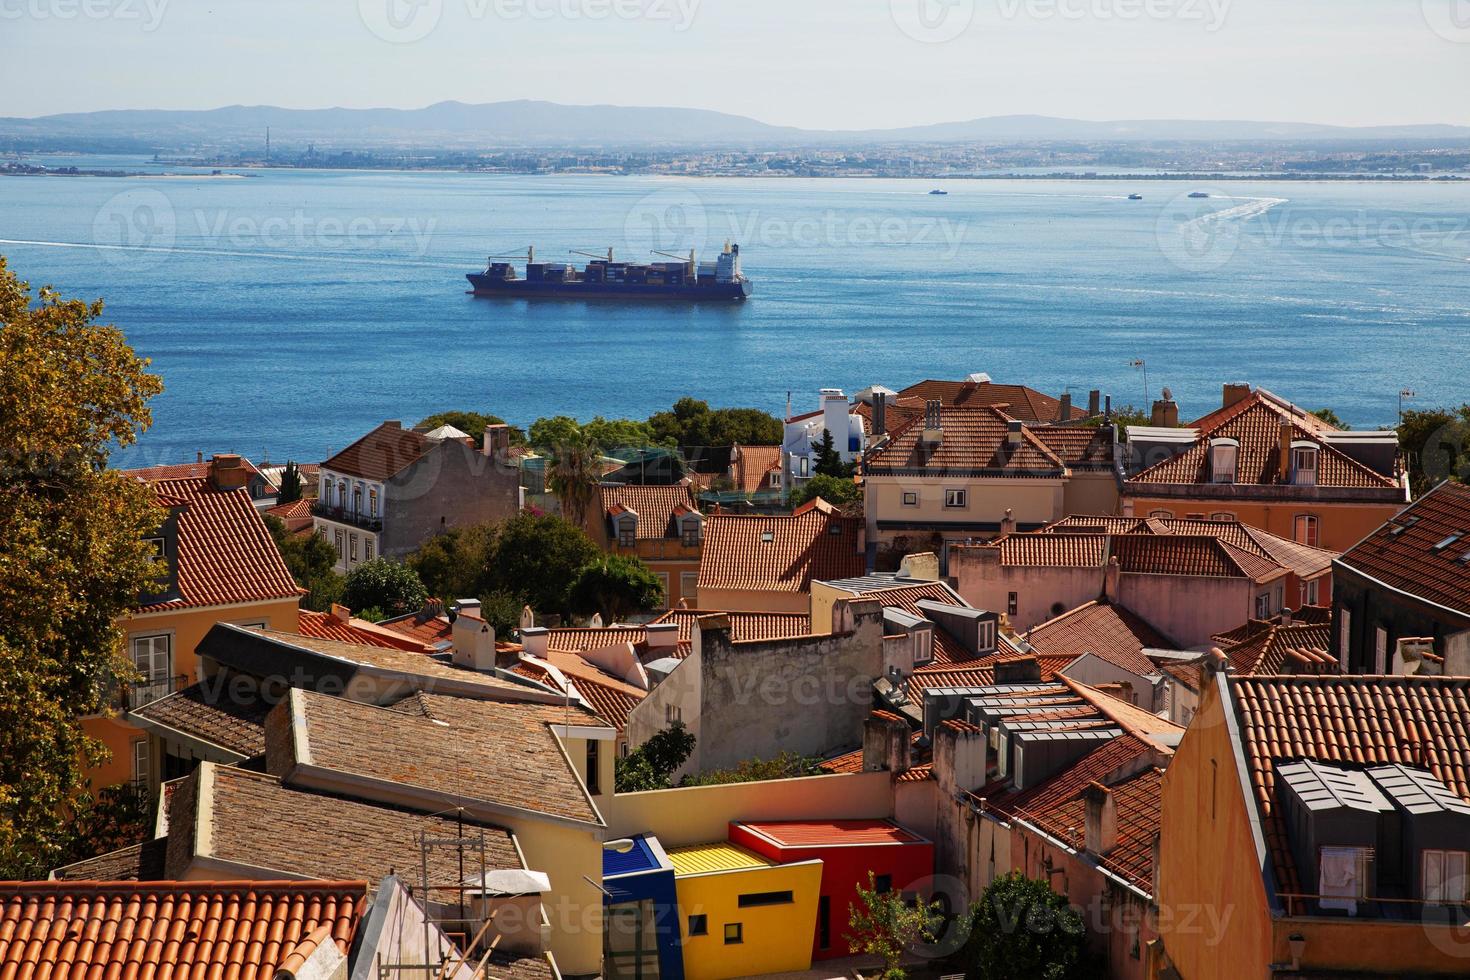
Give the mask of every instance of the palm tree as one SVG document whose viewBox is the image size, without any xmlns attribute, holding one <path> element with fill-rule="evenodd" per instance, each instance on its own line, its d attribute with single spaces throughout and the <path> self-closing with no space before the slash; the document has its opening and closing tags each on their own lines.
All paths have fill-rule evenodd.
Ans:
<svg viewBox="0 0 1470 980">
<path fill-rule="evenodd" d="M 601 455 L 596 447 L 585 443 L 557 446 L 549 474 L 549 484 L 559 499 L 565 516 L 579 526 L 584 526 L 587 512 L 595 496 L 601 473 Z"/>
</svg>

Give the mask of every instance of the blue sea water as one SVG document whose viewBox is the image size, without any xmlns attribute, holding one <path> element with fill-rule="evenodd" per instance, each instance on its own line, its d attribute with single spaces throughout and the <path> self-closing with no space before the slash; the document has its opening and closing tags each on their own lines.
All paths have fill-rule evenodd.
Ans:
<svg viewBox="0 0 1470 980">
<path fill-rule="evenodd" d="M 960 377 L 975 371 L 1083 400 L 1092 386 L 1137 405 L 1169 386 L 1189 418 L 1217 405 L 1222 380 L 1248 380 L 1313 408 L 1329 406 L 1357 427 L 1391 423 L 1403 388 L 1422 406 L 1470 401 L 1470 183 L 1064 181 L 747 179 L 275 170 L 239 176 L 0 178 L 0 251 L 22 277 L 74 296 L 105 299 L 107 314 L 165 378 L 151 430 L 119 462 L 138 464 L 192 459 L 196 449 L 318 460 L 386 417 L 408 421 L 454 406 L 489 411 L 523 424 L 548 414 L 644 416 L 690 393 L 718 405 L 814 408 L 819 387 L 902 386 L 926 377 Z M 538 259 L 584 261 L 572 248 L 648 259 L 652 248 L 712 255 L 727 240 L 738 241 L 756 293 L 747 304 L 675 305 L 472 299 L 462 274 L 483 267 L 486 256 L 536 246 Z M 141 165 L 114 157 L 93 166 Z"/>
</svg>

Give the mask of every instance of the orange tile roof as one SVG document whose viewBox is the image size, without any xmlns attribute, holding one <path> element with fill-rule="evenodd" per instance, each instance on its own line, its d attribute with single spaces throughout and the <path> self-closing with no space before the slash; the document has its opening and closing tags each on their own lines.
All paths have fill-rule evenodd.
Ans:
<svg viewBox="0 0 1470 980">
<path fill-rule="evenodd" d="M 380 481 L 390 479 L 430 451 L 437 444 L 418 432 L 404 429 L 397 423 L 384 422 L 347 447 L 320 464 L 321 468 L 351 476 Z"/>
<path fill-rule="evenodd" d="M 1291 853 L 1284 821 L 1276 808 L 1275 766 L 1280 762 L 1305 759 L 1360 767 L 1395 763 L 1428 770 L 1462 800 L 1470 802 L 1470 678 L 1427 676 L 1344 676 L 1281 676 L 1229 677 L 1228 684 L 1255 800 L 1276 872 L 1277 889 L 1289 893 L 1303 892 Z"/>
<path fill-rule="evenodd" d="M 1118 535 L 1111 538 L 1111 554 L 1118 559 L 1121 571 L 1130 573 L 1219 577 L 1246 577 L 1258 581 L 1282 574 L 1286 571 L 1270 560 L 1239 549 L 1213 536 L 1157 535 Z"/>
<path fill-rule="evenodd" d="M 890 443 L 869 454 L 864 461 L 864 474 L 869 475 L 888 475 L 954 473 L 1001 477 L 1062 476 L 1065 464 L 1031 429 L 1022 427 L 1020 442 L 1013 446 L 1008 440 L 1010 418 L 998 408 L 946 408 L 941 415 L 942 438 L 937 447 L 927 448 L 920 444 L 926 422 L 917 416 L 892 432 Z"/>
<path fill-rule="evenodd" d="M 1310 579 L 1329 571 L 1335 552 L 1298 543 L 1236 521 L 1224 521 L 1181 518 L 1144 518 L 1103 515 L 1071 515 L 1039 529 L 1040 533 L 1115 535 L 1135 534 L 1213 536 L 1238 549 L 1274 562 L 1303 578 Z"/>
<path fill-rule="evenodd" d="M 906 693 L 911 702 L 922 702 L 924 690 L 949 687 L 963 688 L 991 686 L 995 684 L 994 667 L 997 661 L 1012 658 L 1010 653 L 1000 656 L 992 656 L 962 664 L 949 664 L 917 668 L 906 680 Z M 1042 682 L 1051 682 L 1076 658 L 1071 656 L 1037 656 Z"/>
<path fill-rule="evenodd" d="M 738 447 L 739 456 L 732 464 L 734 489 L 749 494 L 771 489 L 768 476 L 772 470 L 780 470 L 782 446 L 748 446 L 742 445 Z"/>
<path fill-rule="evenodd" d="M 1230 634 L 1222 634 L 1211 639 L 1221 643 L 1221 650 L 1229 660 L 1234 671 L 1241 675 L 1270 674 L 1335 674 L 1341 672 L 1338 660 L 1330 654 L 1331 630 L 1327 622 L 1295 622 L 1284 626 L 1279 616 L 1272 621 L 1254 621 Z M 1232 643 L 1231 635 L 1239 636 Z"/>
<path fill-rule="evenodd" d="M 1101 426 L 1060 426 L 1037 426 L 1031 429 L 1032 434 L 1073 470 L 1111 472 L 1115 466 L 1112 440 L 1107 429 Z"/>
<path fill-rule="evenodd" d="M 1341 564 L 1388 587 L 1470 616 L 1470 485 L 1446 482 L 1429 492 L 1340 557 Z"/>
<path fill-rule="evenodd" d="M 1076 657 L 1089 652 L 1106 661 L 1142 677 L 1158 672 L 1157 668 L 1142 652 L 1144 648 L 1173 649 L 1177 646 L 1146 621 L 1125 607 L 1100 600 L 1087 603 L 1039 625 L 1026 632 L 1026 640 L 1039 655 Z"/>
<path fill-rule="evenodd" d="M 175 464 L 167 464 L 123 470 L 126 475 L 151 483 L 179 480 L 209 479 L 212 465 L 212 461 L 198 461 Z M 265 480 L 264 474 L 247 458 L 241 456 L 240 461 L 242 469 Z M 274 486 L 267 478 L 266 483 Z"/>
<path fill-rule="evenodd" d="M 196 977 L 202 980 L 271 980 L 305 941 L 314 945 L 323 938 L 312 934 L 323 926 L 345 956 L 368 905 L 367 881 L 90 882 L 0 882 L 0 976 L 10 980 L 119 980 Z"/>
<path fill-rule="evenodd" d="M 180 508 L 177 525 L 177 584 L 180 597 L 139 607 L 141 612 L 247 603 L 279 599 L 295 599 L 303 593 L 290 574 L 264 522 L 246 490 L 221 491 L 213 488 L 206 479 L 169 481 L 154 485 Z"/>
<path fill-rule="evenodd" d="M 928 843 L 926 839 L 889 820 L 838 819 L 834 820 L 747 822 L 742 826 L 782 847 L 817 847 L 833 845 L 882 845 Z"/>
<path fill-rule="evenodd" d="M 937 399 L 947 406 L 961 406 L 1004 405 L 1011 417 L 1036 422 L 1054 422 L 1061 418 L 1061 401 L 1024 385 L 1000 384 L 992 382 L 950 381 L 929 379 L 909 386 L 898 393 L 899 399 L 924 401 Z M 1072 419 L 1084 418 L 1087 414 L 1081 408 L 1073 406 Z"/>
<path fill-rule="evenodd" d="M 1020 566 L 1101 567 L 1105 564 L 1108 552 L 1108 540 L 1106 536 L 1090 534 L 1034 533 L 1018 533 L 1008 535 L 991 544 L 974 546 L 996 548 L 999 552 L 1000 563 L 1004 565 Z"/>
<path fill-rule="evenodd" d="M 807 613 L 789 613 L 733 611 L 723 613 L 731 623 L 731 641 L 769 640 L 812 635 L 810 617 Z M 717 610 L 672 609 L 655 619 L 654 623 L 677 623 L 680 644 L 691 642 L 695 624 L 699 617 L 714 614 Z"/>
<path fill-rule="evenodd" d="M 862 518 L 843 516 L 818 498 L 789 515 L 712 515 L 706 519 L 698 583 L 699 590 L 720 589 L 798 593 L 809 592 L 811 580 L 843 578 L 863 574 L 866 559 L 859 547 Z"/>
<path fill-rule="evenodd" d="M 1292 421 L 1292 438 L 1320 442 L 1316 487 L 1397 490 L 1396 481 L 1365 466 L 1320 439 L 1325 430 L 1320 422 L 1315 425 L 1287 412 L 1257 391 L 1237 404 L 1213 413 L 1195 423 L 1200 432 L 1195 445 L 1184 452 L 1147 468 L 1131 477 L 1125 485 L 1145 491 L 1148 486 L 1164 484 L 1228 488 L 1241 485 L 1289 487 L 1289 474 L 1280 473 L 1280 444 L 1282 420 Z M 1213 484 L 1209 467 L 1209 441 L 1221 437 L 1236 439 L 1239 443 L 1235 484 Z"/>
<path fill-rule="evenodd" d="M 380 628 L 401 634 L 430 647 L 438 648 L 444 645 L 452 644 L 452 625 L 444 613 L 442 605 L 438 600 L 431 599 L 425 608 L 417 612 L 375 624 Z"/>
<path fill-rule="evenodd" d="M 312 501 L 306 498 L 301 498 L 294 501 L 270 507 L 264 512 L 268 516 L 275 517 L 284 523 L 288 531 L 296 533 L 312 528 Z"/>
<path fill-rule="evenodd" d="M 607 674 L 573 654 L 560 653 L 552 649 L 549 653 L 551 666 L 559 670 L 597 716 L 621 732 L 625 730 L 629 713 L 646 697 L 648 692 Z M 511 668 L 516 673 L 565 693 L 565 689 L 553 674 L 538 660 L 524 658 Z"/>
<path fill-rule="evenodd" d="M 630 510 L 637 514 L 636 539 L 641 540 L 679 538 L 680 532 L 673 519 L 676 513 L 697 512 L 698 508 L 692 486 L 685 484 L 663 485 L 616 485 L 602 484 L 597 487 L 596 512 L 608 517 Z"/>
<path fill-rule="evenodd" d="M 601 649 L 623 643 L 638 645 L 646 642 L 647 634 L 643 628 L 632 626 L 612 626 L 608 627 L 559 627 L 548 630 L 548 649 L 581 653 Z"/>
<path fill-rule="evenodd" d="M 333 614 L 302 609 L 299 614 L 298 630 L 300 635 L 346 643 L 400 649 L 415 652 L 431 652 L 432 647 L 398 630 L 392 630 L 364 623 L 360 625 L 343 621 Z"/>
</svg>

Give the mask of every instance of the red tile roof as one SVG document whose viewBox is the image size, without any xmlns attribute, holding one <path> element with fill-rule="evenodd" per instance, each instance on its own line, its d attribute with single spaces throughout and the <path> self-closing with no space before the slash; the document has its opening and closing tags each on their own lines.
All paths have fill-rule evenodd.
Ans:
<svg viewBox="0 0 1470 980">
<path fill-rule="evenodd" d="M 636 537 L 640 540 L 679 538 L 680 530 L 672 521 L 676 513 L 697 512 L 697 503 L 692 486 L 685 484 L 663 485 L 604 485 L 598 485 L 595 512 L 608 517 L 630 510 L 637 514 Z"/>
<path fill-rule="evenodd" d="M 843 516 L 818 498 L 789 515 L 712 515 L 706 519 L 698 583 L 699 590 L 720 589 L 798 593 L 809 592 L 811 580 L 845 578 L 863 574 L 866 559 L 858 544 L 863 519 Z"/>
<path fill-rule="evenodd" d="M 1285 824 L 1275 807 L 1275 770 L 1277 763 L 1305 759 L 1360 767 L 1396 763 L 1428 770 L 1460 798 L 1470 803 L 1470 678 L 1347 675 L 1230 677 L 1228 685 L 1238 719 L 1240 737 L 1261 820 L 1276 871 L 1277 889 L 1289 893 L 1303 892 L 1291 854 Z"/>
<path fill-rule="evenodd" d="M 1213 536 L 1234 547 L 1274 562 L 1303 578 L 1310 579 L 1329 571 L 1335 552 L 1300 544 L 1237 521 L 1219 521 L 1182 518 L 1145 518 L 1102 515 L 1071 515 L 1040 529 L 1042 533 L 1113 535 L 1135 534 Z"/>
<path fill-rule="evenodd" d="M 769 475 L 771 471 L 780 469 L 782 446 L 748 446 L 742 445 L 737 447 L 738 456 L 732 463 L 734 489 L 743 493 L 750 494 L 770 489 Z"/>
<path fill-rule="evenodd" d="M 1102 567 L 1106 562 L 1109 541 L 1106 536 L 1089 534 L 1021 533 L 1008 535 L 992 544 L 976 546 L 998 548 L 1000 564 L 1016 566 Z"/>
<path fill-rule="evenodd" d="M 333 614 L 302 609 L 299 614 L 298 630 L 301 635 L 345 643 L 400 649 L 415 652 L 432 652 L 432 647 L 400 631 L 364 623 L 345 622 Z"/>
<path fill-rule="evenodd" d="M 564 656 L 552 664 L 567 680 L 597 716 L 621 732 L 625 730 L 629 713 L 647 696 L 647 692 L 618 679 L 606 675 L 591 664 L 571 665 Z M 565 694 L 565 689 L 554 673 L 547 669 L 546 663 L 533 659 L 522 659 L 511 668 L 515 672 Z"/>
<path fill-rule="evenodd" d="M 1061 404 L 1059 400 L 1023 385 L 999 384 L 993 382 L 947 381 L 929 379 L 909 386 L 898 393 L 899 399 L 906 401 L 913 399 L 920 401 L 939 400 L 946 406 L 975 407 L 986 405 L 1004 405 L 1010 417 L 1037 422 L 1053 422 L 1061 419 Z M 1074 405 L 1071 413 L 1072 419 L 1083 419 L 1087 413 Z"/>
<path fill-rule="evenodd" d="M 1087 603 L 1027 631 L 1026 640 L 1039 655 L 1076 657 L 1090 652 L 1111 664 L 1143 677 L 1157 672 L 1157 668 L 1142 652 L 1144 648 L 1175 649 L 1176 645 L 1146 621 L 1125 607 L 1100 600 Z"/>
<path fill-rule="evenodd" d="M 123 470 L 126 475 L 151 483 L 179 480 L 196 480 L 209 478 L 213 461 L 198 461 L 178 464 L 168 464 Z M 274 486 L 248 458 L 240 457 L 241 468 L 252 475 L 261 477 L 268 484 Z"/>
<path fill-rule="evenodd" d="M 746 822 L 743 826 L 779 846 L 788 848 L 817 847 L 836 845 L 881 845 L 927 843 L 926 839 L 888 820 L 839 819 L 824 821 L 796 821 Z"/>
<path fill-rule="evenodd" d="M 1212 482 L 1209 464 L 1209 441 L 1216 438 L 1231 438 L 1239 441 L 1235 483 L 1225 485 L 1289 486 L 1289 474 L 1280 473 L 1281 421 L 1292 421 L 1292 438 L 1319 442 L 1316 487 L 1397 489 L 1396 481 L 1365 466 L 1320 439 L 1323 432 L 1332 428 L 1307 422 L 1299 415 L 1290 414 L 1258 391 L 1234 405 L 1198 420 L 1199 435 L 1194 446 L 1178 455 L 1147 468 L 1128 479 L 1127 486 L 1144 487 L 1162 484 L 1220 486 Z"/>
<path fill-rule="evenodd" d="M 293 533 L 297 533 L 312 528 L 311 499 L 301 498 L 295 501 L 274 506 L 267 509 L 264 514 L 281 520 L 286 526 L 287 530 Z"/>
<path fill-rule="evenodd" d="M 1446 482 L 1428 493 L 1340 557 L 1341 564 L 1388 587 L 1470 616 L 1470 535 L 1470 485 Z"/>
<path fill-rule="evenodd" d="M 812 635 L 810 616 L 805 613 L 755 612 L 733 611 L 722 613 L 728 618 L 731 629 L 731 640 L 736 642 L 750 640 L 770 640 Z M 677 623 L 680 644 L 691 642 L 695 623 L 702 616 L 710 615 L 718 611 L 691 609 L 673 609 L 656 618 L 653 623 Z"/>
<path fill-rule="evenodd" d="M 431 450 L 437 444 L 418 432 L 403 429 L 399 423 L 384 422 L 347 447 L 320 464 L 323 469 L 364 479 L 381 481 L 392 478 Z"/>
<path fill-rule="evenodd" d="M 1114 468 L 1113 440 L 1108 430 L 1101 426 L 1038 426 L 1031 429 L 1032 434 L 1073 470 L 1098 471 L 1111 472 Z"/>
<path fill-rule="evenodd" d="M 368 903 L 366 881 L 108 882 L 49 881 L 0 883 L 0 976 L 10 980 L 136 980 L 195 977 L 204 980 L 273 980 L 277 972 L 305 942 L 314 947 L 324 938 L 313 933 L 323 927 L 345 956 Z"/>
<path fill-rule="evenodd" d="M 1001 477 L 1062 476 L 1065 463 L 1030 429 L 1022 427 L 1020 442 L 1012 446 L 1008 438 L 1009 417 L 997 408 L 948 408 L 941 413 L 942 439 L 936 447 L 926 447 L 921 443 L 926 421 L 918 416 L 893 431 L 889 443 L 873 452 L 863 461 L 866 475 L 960 472 Z"/>
<path fill-rule="evenodd" d="M 1254 621 L 1231 633 L 1238 637 L 1232 640 L 1229 633 L 1211 638 L 1221 643 L 1221 650 L 1229 660 L 1233 671 L 1242 676 L 1261 674 L 1335 674 L 1340 672 L 1339 661 L 1330 654 L 1331 628 L 1326 622 L 1296 622 L 1284 626 L 1278 617 L 1273 621 Z"/>
<path fill-rule="evenodd" d="M 377 624 L 378 628 L 396 632 L 430 647 L 452 644 L 452 625 L 444 614 L 441 604 L 436 600 L 430 600 L 425 609 L 394 619 L 383 621 Z"/>
<path fill-rule="evenodd" d="M 141 612 L 258 602 L 276 599 L 294 599 L 304 593 L 291 576 L 263 520 L 246 490 L 219 491 L 203 479 L 168 481 L 154 486 L 180 507 L 177 525 L 177 584 L 180 597 L 139 607 Z"/>
</svg>

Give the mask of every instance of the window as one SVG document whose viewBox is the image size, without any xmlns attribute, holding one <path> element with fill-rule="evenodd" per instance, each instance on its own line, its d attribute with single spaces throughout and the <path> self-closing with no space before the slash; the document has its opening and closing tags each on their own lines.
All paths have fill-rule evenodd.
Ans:
<svg viewBox="0 0 1470 980">
<path fill-rule="evenodd" d="M 1007 602 L 1007 612 L 1008 616 L 1013 618 L 1018 615 L 1018 593 L 1013 591 L 1008 593 Z"/>
<path fill-rule="evenodd" d="M 152 548 L 155 558 L 162 560 L 166 560 L 166 539 L 162 537 L 154 537 L 145 539 L 147 544 Z"/>
<path fill-rule="evenodd" d="M 967 491 L 964 489 L 947 489 L 945 492 L 945 508 L 965 508 L 967 505 Z"/>
<path fill-rule="evenodd" d="M 600 740 L 590 737 L 586 742 L 586 780 L 588 792 L 593 795 L 600 795 Z"/>
<path fill-rule="evenodd" d="M 1382 675 L 1387 673 L 1387 657 L 1388 635 L 1386 630 L 1382 627 L 1376 627 L 1375 632 L 1375 648 L 1374 673 Z"/>
<path fill-rule="evenodd" d="M 773 542 L 774 536 L 772 531 L 766 530 L 761 533 L 760 540 L 764 543 L 768 543 Z"/>
<path fill-rule="evenodd" d="M 1172 511 L 1164 509 L 1156 509 L 1149 512 L 1148 517 L 1152 519 L 1171 519 L 1175 516 Z"/>
<path fill-rule="evenodd" d="M 1343 673 L 1349 673 L 1348 667 L 1350 650 L 1351 628 L 1351 612 L 1349 608 L 1341 605 L 1338 612 L 1339 618 L 1338 626 L 1339 630 L 1338 640 L 1339 644 L 1339 663 Z"/>
<path fill-rule="evenodd" d="M 793 903 L 793 891 L 787 890 L 744 894 L 738 896 L 737 905 L 741 908 L 762 907 L 767 906 L 789 904 Z"/>
<path fill-rule="evenodd" d="M 1294 517 L 1294 541 L 1317 548 L 1319 541 L 1319 522 L 1317 516 L 1306 514 Z"/>
<path fill-rule="evenodd" d="M 338 507 L 345 509 L 347 504 L 347 485 L 346 481 L 339 481 L 338 486 Z"/>
<path fill-rule="evenodd" d="M 1219 484 L 1236 483 L 1237 471 L 1238 443 L 1234 439 L 1218 438 L 1211 441 L 1209 451 L 1211 482 Z"/>
<path fill-rule="evenodd" d="M 1296 485 L 1307 486 L 1317 485 L 1318 446 L 1306 444 L 1293 445 L 1291 452 L 1291 482 Z"/>
<path fill-rule="evenodd" d="M 356 532 L 349 535 L 349 553 L 350 561 L 355 562 L 358 560 L 358 546 L 359 540 Z"/>
<path fill-rule="evenodd" d="M 779 488 L 781 485 L 781 476 L 780 471 L 774 470 L 769 473 L 769 486 L 772 488 Z"/>
<path fill-rule="evenodd" d="M 1322 908 L 1356 912 L 1357 902 L 1367 896 L 1367 885 L 1370 878 L 1374 852 L 1372 848 L 1325 846 L 1319 848 L 1319 881 L 1318 886 L 1319 904 Z"/>
<path fill-rule="evenodd" d="M 910 507 L 914 507 L 918 506 L 918 494 L 915 492 L 903 492 L 902 499 L 903 506 Z"/>
<path fill-rule="evenodd" d="M 805 477 L 809 476 L 810 470 L 810 461 L 808 457 L 799 457 L 799 474 L 801 477 Z"/>
<path fill-rule="evenodd" d="M 1232 512 L 1225 512 L 1213 512 L 1209 515 L 1209 519 L 1213 521 L 1228 521 L 1232 522 L 1236 520 L 1236 515 Z"/>
<path fill-rule="evenodd" d="M 1201 521 L 1205 520 L 1205 514 L 1201 512 L 1195 512 L 1193 513 L 1186 513 L 1185 518 L 1188 520 L 1194 520 Z"/>
<path fill-rule="evenodd" d="M 670 724 L 682 721 L 682 712 L 680 707 L 669 703 L 665 708 L 665 716 L 666 724 Z"/>
<path fill-rule="evenodd" d="M 662 595 L 660 601 L 663 606 L 667 606 L 670 587 L 670 576 L 668 572 L 656 572 L 655 577 L 659 580 Z"/>
<path fill-rule="evenodd" d="M 1261 620 L 1269 619 L 1271 615 L 1270 602 L 1270 597 L 1269 593 L 1263 593 L 1256 596 L 1255 603 L 1255 614 L 1254 618 Z"/>
<path fill-rule="evenodd" d="M 374 488 L 369 489 L 369 513 L 371 517 L 376 517 L 378 513 L 378 490 Z"/>
<path fill-rule="evenodd" d="M 875 875 L 874 882 L 874 889 L 877 894 L 886 894 L 892 891 L 892 879 L 890 874 Z"/>
<path fill-rule="evenodd" d="M 364 560 L 371 561 L 374 557 L 374 539 L 370 537 L 364 537 Z"/>
<path fill-rule="evenodd" d="M 995 623 L 990 621 L 983 621 L 977 624 L 977 646 L 981 652 L 995 650 Z"/>
<path fill-rule="evenodd" d="M 1301 583 L 1300 605 L 1305 606 L 1314 606 L 1318 604 L 1319 598 L 1319 581 L 1315 579 Z"/>
<path fill-rule="evenodd" d="M 362 487 L 354 487 L 352 495 L 353 501 L 353 509 L 354 513 L 361 513 L 362 509 Z"/>
<path fill-rule="evenodd" d="M 155 635 L 133 637 L 130 642 L 131 659 L 141 678 L 141 685 L 152 685 L 167 680 L 171 674 L 171 634 L 159 634 Z"/>
<path fill-rule="evenodd" d="M 151 758 L 148 739 L 144 738 L 132 741 L 132 777 L 135 783 L 146 784 L 149 779 Z"/>
<path fill-rule="evenodd" d="M 344 539 L 344 532 L 338 528 L 334 533 L 335 539 L 335 547 L 339 560 L 345 560 Z"/>
<path fill-rule="evenodd" d="M 681 572 L 680 577 L 680 594 L 682 599 L 686 600 L 688 606 L 692 608 L 698 608 L 696 600 L 698 576 L 698 572 Z"/>
<path fill-rule="evenodd" d="M 682 537 L 682 542 L 685 547 L 698 547 L 701 542 L 701 526 L 699 522 L 695 521 L 687 521 L 683 524 Z"/>
<path fill-rule="evenodd" d="M 743 923 L 727 923 L 724 927 L 724 941 L 726 945 L 743 943 Z"/>
<path fill-rule="evenodd" d="M 707 915 L 704 914 L 688 915 L 687 935 L 691 937 L 696 936 L 703 936 L 707 935 Z"/>
<path fill-rule="evenodd" d="M 823 895 L 819 897 L 819 904 L 817 916 L 817 938 L 818 948 L 824 950 L 831 948 L 831 925 L 830 921 L 831 909 L 830 896 Z"/>
<path fill-rule="evenodd" d="M 1444 904 L 1463 904 L 1470 898 L 1470 892 L 1467 888 L 1467 852 L 1462 850 L 1447 850 L 1427 849 L 1422 852 L 1422 897 L 1425 902 Z"/>
<path fill-rule="evenodd" d="M 618 526 L 618 545 L 623 548 L 631 548 L 635 546 L 636 540 L 636 526 L 623 521 Z"/>
</svg>

